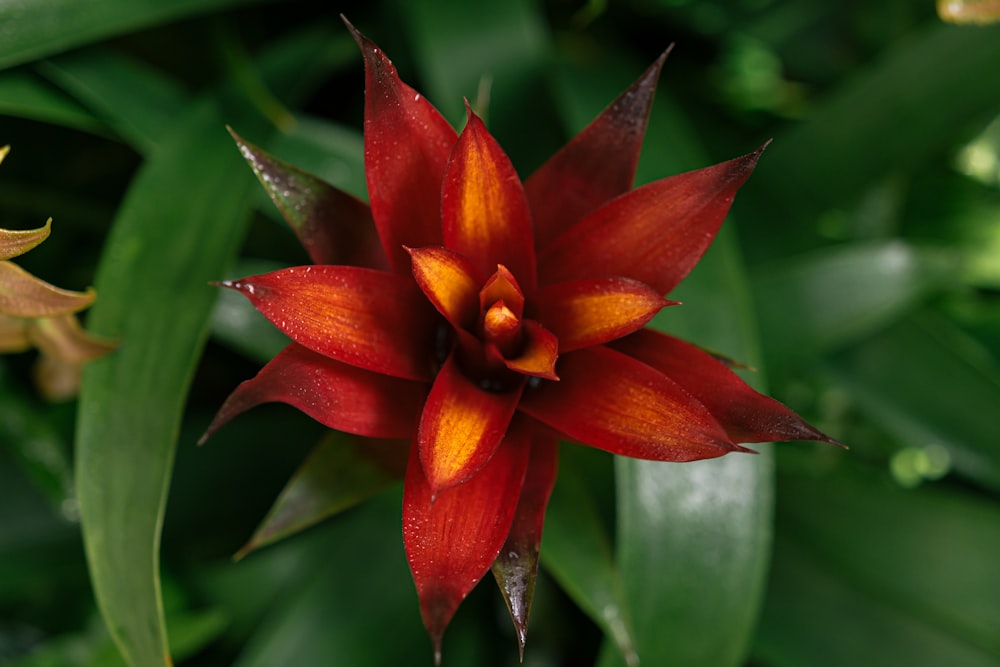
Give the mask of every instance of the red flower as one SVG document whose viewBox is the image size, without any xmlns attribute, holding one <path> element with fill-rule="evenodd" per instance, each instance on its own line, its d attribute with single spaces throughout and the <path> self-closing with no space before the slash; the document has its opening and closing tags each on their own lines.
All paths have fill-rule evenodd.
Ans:
<svg viewBox="0 0 1000 667">
<path fill-rule="evenodd" d="M 784 406 L 752 390 L 720 361 L 692 344 L 642 327 L 670 301 L 663 299 L 694 267 L 717 233 L 736 192 L 752 172 L 762 149 L 722 164 L 664 179 L 630 191 L 661 59 L 523 185 L 505 153 L 471 109 L 465 129 L 459 135 L 425 98 L 401 81 L 389 59 L 371 42 L 354 30 L 366 66 L 365 155 L 370 207 L 299 172 L 240 140 L 241 148 L 299 235 L 317 265 L 291 268 L 223 284 L 239 291 L 294 341 L 252 380 L 243 383 L 220 410 L 208 433 L 248 408 L 266 401 L 288 402 L 329 427 L 361 436 L 410 440 L 403 504 L 403 536 L 426 627 L 437 646 L 459 603 L 492 566 L 506 593 L 522 644 L 546 504 L 556 476 L 557 442 L 562 438 L 627 456 L 665 461 L 693 461 L 746 450 L 735 443 L 798 439 L 831 441 Z M 310 198 L 312 215 L 302 215 L 300 199 Z"/>
</svg>

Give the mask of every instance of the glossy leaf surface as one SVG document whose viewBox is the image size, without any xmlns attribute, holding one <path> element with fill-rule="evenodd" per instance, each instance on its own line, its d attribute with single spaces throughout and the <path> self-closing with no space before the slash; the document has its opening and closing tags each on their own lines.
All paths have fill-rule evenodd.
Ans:
<svg viewBox="0 0 1000 667">
<path fill-rule="evenodd" d="M 252 181 L 239 168 L 225 135 L 220 135 L 218 110 L 204 101 L 183 117 L 169 135 L 169 147 L 156 154 L 136 181 L 108 242 L 107 256 L 96 281 L 103 294 L 100 306 L 90 313 L 92 330 L 127 342 L 118 352 L 86 369 L 78 428 L 77 469 L 81 516 L 98 599 L 105 615 L 114 621 L 114 637 L 127 661 L 135 665 L 169 665 L 160 605 L 158 537 L 175 444 L 175 430 L 193 365 L 206 333 L 205 322 L 214 296 L 207 283 L 213 278 L 210 267 L 229 260 L 237 247 L 249 210 L 243 200 L 215 197 L 219 190 L 248 192 Z M 160 231 L 156 238 L 134 232 L 136 225 L 148 229 L 152 224 Z M 164 196 L 184 207 L 177 211 L 155 203 Z M 169 196 L 179 186 L 188 194 L 183 200 Z M 203 261 L 191 264 L 191 248 L 197 248 Z M 211 219 L 214 235 L 206 235 L 204 221 Z"/>
<path fill-rule="evenodd" d="M 172 0 L 154 3 L 123 0 L 100 0 L 85 7 L 68 0 L 46 0 L 39 2 L 28 0 L 5 0 L 0 7 L 0 67 L 5 67 L 136 29 L 169 20 L 244 3 L 248 0 L 213 0 L 206 2 L 195 0 Z"/>
</svg>

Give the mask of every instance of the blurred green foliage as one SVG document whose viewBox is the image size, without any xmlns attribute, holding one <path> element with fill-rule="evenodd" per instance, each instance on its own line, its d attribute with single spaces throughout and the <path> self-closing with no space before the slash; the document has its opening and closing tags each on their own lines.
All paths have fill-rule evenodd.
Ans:
<svg viewBox="0 0 1000 667">
<path fill-rule="evenodd" d="M 322 428 L 284 406 L 265 406 L 240 418 L 199 449 L 193 444 L 226 395 L 281 346 L 281 339 L 241 301 L 220 297 L 207 282 L 307 260 L 243 164 L 224 127 L 352 193 L 364 196 L 360 135 L 363 81 L 360 58 L 336 15 L 340 11 L 388 52 L 405 78 L 458 124 L 464 96 L 475 102 L 525 177 L 672 43 L 639 169 L 643 182 L 739 155 L 773 138 L 716 246 L 675 295 L 686 303 L 655 323 L 755 366 L 749 378 L 851 447 L 848 453 L 817 445 L 783 444 L 761 456 L 668 466 L 619 461 L 601 453 L 567 447 L 550 514 L 525 663 L 536 667 L 629 662 L 636 651 L 646 665 L 997 665 L 1000 655 L 1000 307 L 1000 28 L 943 26 L 927 2 L 830 3 L 819 0 L 571 0 L 317 2 L 0 0 L 0 143 L 13 145 L 0 173 L 0 227 L 28 229 L 54 217 L 52 237 L 19 262 L 38 276 L 75 290 L 96 284 L 100 295 L 87 326 L 122 341 L 119 352 L 88 369 L 78 403 L 46 405 L 31 388 L 29 354 L 0 358 L 0 663 L 11 667 L 153 665 L 217 666 L 431 664 L 399 535 L 398 489 L 233 563 L 284 484 L 324 435 Z M 445 664 L 516 665 L 517 649 L 502 603 L 487 580 L 466 601 L 444 639 Z"/>
</svg>

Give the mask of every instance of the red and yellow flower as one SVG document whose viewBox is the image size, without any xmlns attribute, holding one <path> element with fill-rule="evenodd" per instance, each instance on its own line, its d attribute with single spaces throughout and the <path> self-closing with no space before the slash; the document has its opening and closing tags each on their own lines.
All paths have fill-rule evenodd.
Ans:
<svg viewBox="0 0 1000 667">
<path fill-rule="evenodd" d="M 228 398 L 208 433 L 248 408 L 270 400 L 291 404 L 332 429 L 367 437 L 406 439 L 409 459 L 404 481 L 403 538 L 426 626 L 436 646 L 460 602 L 492 566 L 505 592 L 523 645 L 528 599 L 535 575 L 545 507 L 556 477 L 558 441 L 568 440 L 627 456 L 664 461 L 694 461 L 746 450 L 737 443 L 782 440 L 830 440 L 783 405 L 752 390 L 721 361 L 690 343 L 644 327 L 657 312 L 674 303 L 663 298 L 690 272 L 715 237 L 737 191 L 753 170 L 763 148 L 733 160 L 630 189 L 662 58 L 571 141 L 523 183 L 501 147 L 470 108 L 466 127 L 458 134 L 426 99 L 400 80 L 392 63 L 375 44 L 354 30 L 366 64 L 365 157 L 370 207 L 236 139 L 316 263 L 223 283 L 239 291 L 294 342 Z"/>
</svg>

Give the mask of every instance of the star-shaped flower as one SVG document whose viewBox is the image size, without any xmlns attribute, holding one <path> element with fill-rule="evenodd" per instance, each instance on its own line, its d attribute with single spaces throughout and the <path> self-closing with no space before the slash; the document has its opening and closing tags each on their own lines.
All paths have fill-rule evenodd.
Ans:
<svg viewBox="0 0 1000 667">
<path fill-rule="evenodd" d="M 733 160 L 630 189 L 662 57 L 585 129 L 523 183 L 505 153 L 471 108 L 464 129 L 458 134 L 426 99 L 400 80 L 392 63 L 375 44 L 351 28 L 364 56 L 367 83 L 364 128 L 369 206 L 237 139 L 244 154 L 316 262 L 222 284 L 239 291 L 293 341 L 254 378 L 237 387 L 210 426 L 209 434 L 242 411 L 269 400 L 290 403 L 332 429 L 367 437 L 405 439 L 409 444 L 403 503 L 403 538 L 426 626 L 439 653 L 440 639 L 460 602 L 492 566 L 503 589 L 523 645 L 546 504 L 556 477 L 558 440 L 568 440 L 627 456 L 664 461 L 691 461 L 747 451 L 737 443 L 798 439 L 832 441 L 783 405 L 750 389 L 723 361 L 691 344 L 643 326 L 671 301 L 663 298 L 690 272 L 715 237 L 737 191 L 752 172 L 763 148 Z"/>
</svg>

